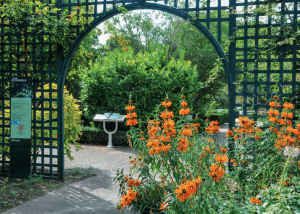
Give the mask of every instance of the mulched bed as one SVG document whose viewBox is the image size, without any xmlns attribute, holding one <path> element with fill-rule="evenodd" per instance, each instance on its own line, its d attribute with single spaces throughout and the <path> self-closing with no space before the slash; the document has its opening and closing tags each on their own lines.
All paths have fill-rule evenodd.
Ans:
<svg viewBox="0 0 300 214">
<path fill-rule="evenodd" d="M 72 183 L 78 182 L 88 178 L 96 175 L 95 170 L 91 167 L 86 169 L 77 167 L 78 168 L 66 169 L 65 172 L 65 180 L 64 182 L 57 180 L 48 180 L 41 177 L 31 177 L 27 179 L 12 179 L 10 183 L 6 177 L 0 177 L 0 212 L 6 211 L 14 207 L 18 206 L 52 191 L 68 185 Z"/>
</svg>

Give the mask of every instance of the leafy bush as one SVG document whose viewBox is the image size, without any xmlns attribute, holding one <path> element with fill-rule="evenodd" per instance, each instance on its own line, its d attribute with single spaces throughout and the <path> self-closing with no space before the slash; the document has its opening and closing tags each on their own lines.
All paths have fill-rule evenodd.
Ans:
<svg viewBox="0 0 300 214">
<path fill-rule="evenodd" d="M 80 75 L 82 82 L 82 102 L 85 108 L 85 116 L 90 119 L 97 113 L 114 112 L 125 114 L 123 103 L 127 101 L 130 96 L 138 101 L 136 108 L 144 114 L 140 116 L 145 120 L 145 115 L 150 116 L 157 103 L 168 93 L 169 98 L 175 101 L 179 101 L 179 97 L 175 95 L 181 91 L 188 94 L 188 99 L 193 100 L 200 89 L 201 84 L 198 80 L 198 74 L 195 67 L 192 67 L 190 62 L 185 62 L 182 55 L 177 61 L 173 59 L 168 60 L 167 51 L 166 47 L 155 48 L 152 52 L 139 53 L 135 55 L 132 49 L 128 48 L 128 51 L 121 51 L 115 50 L 111 52 L 106 56 L 99 60 L 97 64 L 91 65 L 92 69 L 84 69 Z"/>
<path fill-rule="evenodd" d="M 79 134 L 81 134 L 81 117 L 80 119 L 81 112 L 78 104 L 76 104 L 77 100 L 72 97 L 66 89 L 65 85 L 64 88 L 64 143 L 64 151 L 67 156 L 70 160 L 74 159 L 71 154 L 71 145 L 74 144 L 77 151 L 82 148 L 77 142 Z M 50 111 L 44 111 L 44 120 L 50 120 Z M 36 111 L 36 120 L 42 120 L 41 111 Z M 44 136 L 49 138 L 50 134 L 49 131 L 45 128 Z M 44 108 L 49 108 L 50 103 L 48 101 L 44 101 Z M 44 92 L 44 98 L 49 100 L 49 92 Z M 53 130 L 52 134 L 52 138 L 57 138 L 57 132 Z M 52 119 L 57 117 L 57 113 L 55 110 L 52 114 Z M 53 83 L 51 84 L 52 89 L 57 89 L 57 84 Z M 52 93 L 52 98 L 57 99 L 57 93 Z M 49 90 L 49 84 L 45 84 L 44 87 L 45 90 Z M 52 101 L 52 108 L 57 108 L 56 103 Z M 37 130 L 37 136 L 41 135 L 40 134 L 41 130 Z M 53 122 L 53 127 L 57 126 L 57 122 Z M 49 124 L 45 124 L 45 127 L 49 127 Z M 37 140 L 37 143 L 41 143 L 41 140 Z M 45 146 L 50 142 L 44 142 Z M 57 142 L 55 141 L 54 145 L 57 146 Z M 37 93 L 37 96 L 40 96 L 40 93 Z"/>
<path fill-rule="evenodd" d="M 206 124 L 205 134 L 198 135 L 198 124 L 192 124 L 184 116 L 189 112 L 186 102 L 182 101 L 179 120 L 175 121 L 174 113 L 169 110 L 171 102 L 163 102 L 164 109 L 157 116 L 154 120 L 149 120 L 147 130 L 138 129 L 133 126 L 137 117 L 132 105 L 125 107 L 129 111 L 127 125 L 131 125 L 130 135 L 132 136 L 129 143 L 133 143 L 134 153 L 129 162 L 131 170 L 129 176 L 118 170 L 115 180 L 120 184 L 121 201 L 116 208 L 121 209 L 128 207 L 133 211 L 139 211 L 143 213 L 251 213 L 299 213 L 300 201 L 300 191 L 299 186 L 300 164 L 299 158 L 300 152 L 300 124 L 292 127 L 293 105 L 289 103 L 281 105 L 276 97 L 271 99 L 269 104 L 271 108 L 268 112 L 269 117 L 264 120 L 264 130 L 259 128 L 252 120 L 246 117 L 239 117 L 239 126 L 227 132 L 228 141 L 232 142 L 229 156 L 226 146 L 220 144 L 217 134 L 219 130 L 218 122 L 214 121 Z M 229 171 L 229 167 L 234 170 Z"/>
<path fill-rule="evenodd" d="M 88 144 L 107 145 L 108 143 L 108 134 L 102 129 L 90 127 L 82 126 L 82 131 L 79 137 L 78 142 L 82 144 Z M 112 135 L 112 142 L 114 146 L 128 146 L 127 140 L 126 137 L 126 133 L 127 132 L 118 130 L 117 132 Z"/>
</svg>

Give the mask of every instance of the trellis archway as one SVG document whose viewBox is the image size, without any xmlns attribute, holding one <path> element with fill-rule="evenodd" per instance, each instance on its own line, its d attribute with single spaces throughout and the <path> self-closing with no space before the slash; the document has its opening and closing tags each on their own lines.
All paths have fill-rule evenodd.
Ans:
<svg viewBox="0 0 300 214">
<path fill-rule="evenodd" d="M 278 46 L 278 55 L 262 55 L 258 50 L 263 40 L 272 38 L 279 35 L 273 33 L 272 28 L 284 30 L 282 24 L 273 22 L 272 17 L 267 17 L 261 23 L 260 18 L 265 16 L 266 11 L 252 10 L 273 4 L 278 4 L 277 13 L 283 22 L 287 16 L 292 17 L 287 25 L 291 27 L 290 32 L 298 33 L 300 8 L 298 0 L 288 0 L 284 1 L 278 0 L 244 0 L 240 2 L 229 0 L 229 4 L 224 4 L 224 0 L 196 0 L 192 2 L 185 0 L 119 0 L 115 1 L 101 0 L 58 0 L 57 7 L 71 14 L 71 11 L 76 11 L 76 7 L 84 8 L 87 12 L 85 17 L 92 22 L 85 32 L 79 33 L 79 25 L 70 26 L 77 32 L 77 37 L 73 40 L 69 52 L 64 56 L 60 48 L 57 53 L 57 58 L 53 59 L 53 51 L 51 47 L 51 42 L 46 39 L 48 35 L 42 35 L 43 40 L 37 42 L 35 39 L 39 33 L 34 31 L 29 45 L 47 47 L 48 51 L 37 59 L 32 59 L 32 66 L 40 68 L 35 72 L 41 77 L 33 82 L 33 100 L 32 137 L 33 161 L 32 165 L 34 170 L 40 167 L 39 171 L 33 171 L 46 177 L 64 180 L 64 160 L 63 93 L 63 87 L 68 67 L 73 56 L 80 43 L 88 33 L 100 23 L 121 12 L 116 7 L 121 6 L 129 10 L 153 9 L 167 12 L 191 21 L 199 31 L 203 33 L 213 46 L 220 57 L 223 61 L 227 79 L 229 94 L 229 126 L 233 127 L 235 118 L 239 116 L 234 113 L 234 109 L 238 107 L 242 110 L 243 114 L 247 115 L 248 109 L 253 106 L 255 113 L 259 108 L 267 110 L 267 105 L 258 102 L 259 86 L 264 86 L 266 90 L 266 100 L 270 98 L 272 94 L 271 87 L 275 84 L 271 77 L 274 73 L 279 75 L 279 85 L 291 87 L 291 93 L 285 94 L 286 97 L 291 97 L 295 92 L 296 85 L 300 83 L 299 68 L 299 41 L 293 39 L 292 44 Z M 10 151 L 3 151 L 4 146 L 10 147 L 9 134 L 5 132 L 9 127 L 9 118 L 4 112 L 11 106 L 5 106 L 10 97 L 8 96 L 1 99 L 1 138 L 0 145 L 2 149 L 1 166 L 0 175 L 8 176 L 8 171 L 4 165 L 9 163 L 6 156 Z M 1 68 L 1 87 L 3 91 L 12 77 L 20 75 L 20 62 L 16 62 Z M 5 53 L 8 45 L 12 45 L 11 39 L 14 35 L 6 34 L 8 26 L 1 20 L 1 38 L 9 42 L 1 42 L 1 63 L 5 64 L 9 58 Z M 231 38 L 228 59 L 225 55 L 220 45 L 222 32 L 221 25 L 225 22 L 229 23 L 229 37 Z M 57 88 L 50 88 L 36 87 L 47 83 L 57 83 Z M 38 107 L 33 103 L 46 101 L 50 103 L 49 107 L 42 106 Z M 283 73 L 289 73 L 292 77 L 290 81 L 283 81 Z M 216 25 L 217 34 L 213 35 L 210 31 L 212 25 Z M 283 71 L 284 63 L 291 63 L 290 69 Z M 259 70 L 260 63 L 265 63 L 266 70 Z M 217 11 L 217 18 L 211 18 L 212 11 Z M 50 119 L 46 121 L 43 115 L 50 113 Z M 36 112 L 40 112 L 42 116 L 38 121 Z M 206 19 L 199 18 L 200 13 L 205 14 Z M 280 66 L 272 70 L 274 62 Z M 57 118 L 52 118 L 53 111 L 57 114 Z M 236 84 L 241 75 L 244 79 Z M 281 86 L 279 93 L 285 92 Z M 45 136 L 45 132 L 50 132 L 49 136 Z M 287 4 L 292 9 L 286 10 Z M 57 94 L 57 99 L 51 95 Z M 254 99 L 249 103 L 249 97 Z M 56 102 L 55 108 L 51 105 Z M 52 137 L 56 133 L 58 137 Z M 21 43 L 16 46 L 21 47 Z M 37 150 L 41 151 L 38 155 Z"/>
</svg>

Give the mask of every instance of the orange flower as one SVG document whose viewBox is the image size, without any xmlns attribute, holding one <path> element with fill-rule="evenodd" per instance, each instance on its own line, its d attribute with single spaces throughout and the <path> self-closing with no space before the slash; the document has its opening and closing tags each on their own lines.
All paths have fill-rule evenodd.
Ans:
<svg viewBox="0 0 300 214">
<path fill-rule="evenodd" d="M 234 140 L 236 140 L 242 137 L 239 135 L 235 135 L 234 138 Z"/>
<path fill-rule="evenodd" d="M 214 125 L 212 126 L 217 125 L 220 123 L 217 121 L 211 121 L 211 125 Z"/>
<path fill-rule="evenodd" d="M 149 154 L 152 155 L 154 154 L 154 149 L 152 147 L 149 151 Z"/>
<path fill-rule="evenodd" d="M 141 137 L 140 140 L 143 141 L 146 139 Z"/>
<path fill-rule="evenodd" d="M 133 119 L 133 118 L 137 117 L 137 114 L 134 112 L 130 113 L 127 113 L 126 115 L 126 119 Z"/>
<path fill-rule="evenodd" d="M 219 121 L 212 121 L 211 124 L 213 125 L 210 125 L 206 128 L 204 129 L 209 132 L 207 132 L 208 134 L 220 132 L 219 128 L 221 127 L 217 126 L 218 122 Z"/>
<path fill-rule="evenodd" d="M 278 102 L 275 103 L 275 101 L 273 101 L 269 103 L 269 106 L 273 108 L 281 107 L 280 103 Z"/>
<path fill-rule="evenodd" d="M 171 142 L 170 136 L 166 136 L 162 135 L 160 136 L 160 140 L 162 140 L 164 142 Z"/>
<path fill-rule="evenodd" d="M 255 135 L 255 138 L 261 141 L 262 139 L 259 135 Z"/>
<path fill-rule="evenodd" d="M 213 179 L 216 183 L 217 182 L 222 179 L 222 178 L 225 174 L 225 170 L 220 166 L 214 163 L 210 168 L 210 171 L 209 176 L 212 176 L 212 181 Z"/>
<path fill-rule="evenodd" d="M 124 108 L 130 112 L 134 110 L 135 108 L 135 106 L 133 105 L 129 105 Z"/>
<path fill-rule="evenodd" d="M 274 99 L 278 101 L 279 99 L 279 97 L 275 96 L 273 96 Z"/>
<path fill-rule="evenodd" d="M 161 112 L 161 113 L 160 117 L 166 119 L 174 117 L 174 115 L 172 111 L 166 111 L 168 110 Z"/>
<path fill-rule="evenodd" d="M 291 103 L 284 103 L 283 105 L 284 109 L 294 109 L 294 105 Z"/>
<path fill-rule="evenodd" d="M 178 131 L 180 132 L 178 133 L 184 136 L 188 136 L 192 135 L 192 130 L 187 128 L 183 130 Z"/>
<path fill-rule="evenodd" d="M 164 101 L 160 104 L 162 105 L 166 108 L 169 108 L 172 104 L 172 102 L 171 101 L 165 102 L 167 101 Z"/>
<path fill-rule="evenodd" d="M 166 210 L 168 208 L 169 204 L 167 203 L 162 203 L 159 209 L 162 210 Z"/>
<path fill-rule="evenodd" d="M 181 98 L 185 98 L 187 96 L 183 95 L 182 94 Z"/>
<path fill-rule="evenodd" d="M 261 200 L 260 200 L 254 196 L 253 195 L 251 199 L 249 199 L 251 203 L 252 202 L 254 204 L 260 204 L 261 202 Z"/>
<path fill-rule="evenodd" d="M 187 107 L 188 105 L 188 103 L 184 101 L 181 102 L 182 107 Z"/>
<path fill-rule="evenodd" d="M 280 113 L 276 110 L 270 109 L 268 112 L 269 115 L 272 116 L 278 116 L 279 114 Z"/>
<path fill-rule="evenodd" d="M 137 179 L 136 180 L 132 179 L 127 182 L 127 186 L 129 187 L 133 186 L 136 187 L 142 183 L 142 182 Z"/>
<path fill-rule="evenodd" d="M 287 117 L 291 119 L 293 118 L 293 113 L 291 112 L 289 113 L 288 113 Z"/>
<path fill-rule="evenodd" d="M 133 192 L 133 190 L 131 189 L 129 189 L 128 192 L 121 197 L 121 201 L 122 202 L 118 203 L 117 207 L 119 211 L 120 210 L 124 209 L 125 206 L 131 206 L 129 205 L 133 202 L 131 201 L 134 201 L 137 195 L 137 192 Z"/>
<path fill-rule="evenodd" d="M 179 110 L 179 114 L 183 116 L 186 115 L 190 114 L 190 109 L 188 108 L 185 109 L 183 108 Z"/>
<path fill-rule="evenodd" d="M 139 122 L 135 119 L 131 119 L 127 120 L 127 121 L 126 125 L 131 126 L 137 125 L 138 123 Z"/>
<path fill-rule="evenodd" d="M 209 154 L 211 154 L 210 148 L 208 147 L 204 147 L 203 149 L 207 151 L 208 151 Z"/>
<path fill-rule="evenodd" d="M 277 122 L 276 121 L 276 117 L 270 116 L 269 118 L 268 116 L 268 120 L 273 123 Z"/>
<path fill-rule="evenodd" d="M 220 149 L 222 153 L 226 153 L 227 149 L 228 148 L 223 148 L 221 145 L 221 149 Z"/>
<path fill-rule="evenodd" d="M 226 133 L 226 137 L 229 137 L 234 135 L 232 131 L 233 130 L 228 130 Z"/>
<path fill-rule="evenodd" d="M 128 100 L 128 103 L 132 103 L 132 100 Z"/>
<path fill-rule="evenodd" d="M 222 164 L 225 162 L 228 162 L 228 157 L 225 155 L 221 155 L 217 154 L 215 158 L 216 161 Z"/>
<path fill-rule="evenodd" d="M 81 8 L 78 6 L 76 6 L 76 9 L 79 10 Z"/>
<path fill-rule="evenodd" d="M 196 193 L 198 189 L 201 184 L 201 178 L 199 176 L 194 180 L 190 181 L 188 180 L 180 184 L 178 189 L 177 187 L 175 190 L 176 195 L 177 193 L 177 199 L 181 200 L 179 201 L 184 201 L 188 199 L 192 194 L 196 194 Z"/>
</svg>

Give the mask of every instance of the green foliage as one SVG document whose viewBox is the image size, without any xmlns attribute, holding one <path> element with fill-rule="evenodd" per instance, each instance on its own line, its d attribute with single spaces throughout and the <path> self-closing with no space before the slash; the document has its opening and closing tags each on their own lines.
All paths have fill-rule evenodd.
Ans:
<svg viewBox="0 0 300 214">
<path fill-rule="evenodd" d="M 99 39 L 98 36 L 102 34 L 101 30 L 100 30 L 96 28 L 91 32 L 87 35 L 87 36 L 82 42 L 80 46 L 77 50 L 72 58 L 72 60 L 69 67 L 65 84 L 67 88 L 67 90 L 75 97 L 73 98 L 79 99 L 81 90 L 79 74 L 83 68 L 87 68 L 90 69 L 90 63 L 88 62 L 92 61 L 94 64 L 101 54 L 105 52 L 105 51 L 104 47 L 99 43 Z"/>
<path fill-rule="evenodd" d="M 11 26 L 4 29 L 3 35 L 16 35 L 10 37 L 9 45 L 5 45 L 5 57 L 9 60 L 3 66 L 15 65 L 21 61 L 26 63 L 21 63 L 21 67 L 19 68 L 22 72 L 20 73 L 28 74 L 33 77 L 38 78 L 39 76 L 35 74 L 35 70 L 40 69 L 40 65 L 34 69 L 31 64 L 36 56 L 36 60 L 45 60 L 40 56 L 43 56 L 49 52 L 49 47 L 28 45 L 29 42 L 33 40 L 37 43 L 41 43 L 47 41 L 51 41 L 51 48 L 53 53 L 56 53 L 59 47 L 62 47 L 64 53 L 67 53 L 73 38 L 77 36 L 76 30 L 72 30 L 71 25 L 77 24 L 81 26 L 79 30 L 83 31 L 88 23 L 87 19 L 85 18 L 86 12 L 83 8 L 74 9 L 74 11 L 70 11 L 71 15 L 69 15 L 67 10 L 62 12 L 61 9 L 56 7 L 56 2 L 52 0 L 52 3 L 44 3 L 40 1 L 24 0 L 19 1 L 11 0 L 5 0 L 1 2 L 0 10 L 1 18 L 4 23 Z M 0 42 L 5 42 L 6 39 Z"/>
<path fill-rule="evenodd" d="M 82 144 L 90 144 L 103 145 L 107 145 L 108 143 L 108 135 L 103 129 L 90 127 L 82 126 L 82 132 L 80 136 L 78 142 Z M 118 130 L 116 133 L 114 133 L 112 137 L 114 146 L 128 146 L 128 144 L 126 136 L 126 131 L 122 131 L 119 127 Z"/>
<path fill-rule="evenodd" d="M 223 110 L 219 112 L 220 111 L 216 110 L 212 111 L 208 116 L 207 114 L 207 118 L 208 118 L 212 121 L 218 121 L 219 123 L 219 125 L 221 125 L 228 122 L 228 109 L 223 109 Z"/>
<path fill-rule="evenodd" d="M 227 85 L 225 73 L 223 67 L 222 60 L 216 60 L 218 56 L 212 45 L 206 38 L 194 25 L 195 20 L 186 21 L 172 14 L 155 11 L 150 12 L 129 12 L 115 17 L 109 20 L 105 24 L 106 28 L 106 32 L 113 36 L 117 35 L 122 37 L 126 40 L 130 40 L 128 46 L 132 47 L 135 53 L 142 51 L 151 51 L 151 46 L 158 44 L 169 47 L 166 50 L 166 56 L 170 59 L 174 58 L 177 60 L 183 56 L 186 61 L 191 61 L 192 65 L 197 65 L 198 81 L 205 83 L 199 92 L 193 104 L 197 110 L 203 112 L 208 108 L 208 104 L 216 100 L 222 109 L 228 107 L 228 96 L 227 89 L 221 90 Z M 223 22 L 221 27 L 222 29 L 221 43 L 225 53 L 228 53 L 228 31 L 229 27 L 227 22 Z M 115 48 L 119 48 L 115 41 L 109 40 L 107 43 L 111 51 Z M 213 22 L 210 31 L 216 37 L 218 27 Z M 218 18 L 218 11 L 211 11 L 211 18 Z M 222 17 L 228 17 L 227 11 L 222 11 Z M 200 13 L 200 18 L 206 18 L 205 15 Z M 162 23 L 156 20 L 164 20 Z"/>
<path fill-rule="evenodd" d="M 64 95 L 63 93 L 64 99 L 64 151 L 66 156 L 71 160 L 75 159 L 71 154 L 71 145 L 74 144 L 76 149 L 77 150 L 81 149 L 81 145 L 77 143 L 78 138 L 81 133 L 81 111 L 79 110 L 79 106 L 76 102 L 78 101 L 72 97 L 64 86 Z M 50 111 L 44 111 L 44 120 L 50 120 Z M 36 116 L 37 119 L 40 120 L 42 119 L 41 111 L 37 111 Z M 56 131 L 52 131 L 52 138 L 57 138 Z M 44 134 L 45 137 L 49 137 L 50 133 L 47 129 Z M 52 118 L 57 118 L 57 113 L 56 111 L 52 113 Z M 46 99 L 49 99 L 49 93 L 47 92 L 43 94 Z M 49 90 L 49 84 L 45 84 L 43 88 L 46 90 Z M 56 89 L 57 85 L 54 83 L 52 83 L 51 89 Z M 45 108 L 49 108 L 49 102 L 45 101 Z M 52 108 L 57 108 L 56 103 L 52 102 Z M 37 140 L 37 144 L 42 144 L 41 140 Z M 48 145 L 50 143 L 45 140 L 44 145 Z M 41 135 L 40 134 L 41 130 L 38 130 L 37 136 Z M 53 126 L 57 126 L 57 122 L 53 122 Z M 57 94 L 52 97 L 57 99 Z M 45 128 L 50 125 L 45 124 Z M 41 94 L 37 93 L 38 97 Z M 58 143 L 55 141 L 54 145 Z"/>
<path fill-rule="evenodd" d="M 74 144 L 76 150 L 82 149 L 82 148 L 79 143 L 77 143 L 78 138 L 79 140 L 79 136 L 81 133 L 81 111 L 79 110 L 79 106 L 76 102 L 78 101 L 72 97 L 69 93 L 64 87 L 64 147 L 65 153 L 70 160 L 72 160 L 75 158 L 71 156 L 71 145 Z"/>
<path fill-rule="evenodd" d="M 175 102 L 180 99 L 176 94 L 180 92 L 187 95 L 188 100 L 194 100 L 201 87 L 201 82 L 198 81 L 198 74 L 195 66 L 193 67 L 190 62 L 186 62 L 182 57 L 177 60 L 173 59 L 169 60 L 166 53 L 167 47 L 159 46 L 153 48 L 153 51 L 135 54 L 130 47 L 127 52 L 114 50 L 101 59 L 95 64 L 89 66 L 93 69 L 84 69 L 80 75 L 82 82 L 82 102 L 85 108 L 85 114 L 89 119 L 93 118 L 96 113 L 115 112 L 125 114 L 124 105 L 132 95 L 133 99 L 138 101 L 136 108 L 144 114 L 139 117 L 145 119 L 145 116 L 151 116 L 154 107 L 166 94 Z"/>
<path fill-rule="evenodd" d="M 300 124 L 294 124 L 279 112 L 289 114 L 293 112 L 293 106 L 280 104 L 286 108 L 275 108 L 272 104 L 269 115 L 273 115 L 272 111 L 278 111 L 274 121 L 271 117 L 264 118 L 262 130 L 251 119 L 244 117 L 239 117 L 239 125 L 227 133 L 228 141 L 232 143 L 231 155 L 224 144 L 223 146 L 216 134 L 220 128 L 215 122 L 205 124 L 205 134 L 198 135 L 195 125 L 182 116 L 178 120 L 174 120 L 174 127 L 177 133 L 166 140 L 166 131 L 172 129 L 171 125 L 172 115 L 167 119 L 161 119 L 158 115 L 153 122 L 148 121 L 148 132 L 132 126 L 128 133 L 132 136 L 131 140 L 134 146 L 134 154 L 130 161 L 130 174 L 126 175 L 123 171 L 118 171 L 115 180 L 120 186 L 121 201 L 117 206 L 118 210 L 128 206 L 132 211 L 146 213 L 197 213 L 201 214 L 214 213 L 236 214 L 261 213 L 298 213 L 300 206 L 300 182 L 299 177 L 300 173 L 299 128 Z M 181 149 L 184 143 L 187 149 Z M 227 167 L 235 169 L 230 172 Z M 273 97 L 270 101 L 277 102 Z"/>
</svg>

